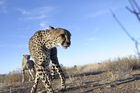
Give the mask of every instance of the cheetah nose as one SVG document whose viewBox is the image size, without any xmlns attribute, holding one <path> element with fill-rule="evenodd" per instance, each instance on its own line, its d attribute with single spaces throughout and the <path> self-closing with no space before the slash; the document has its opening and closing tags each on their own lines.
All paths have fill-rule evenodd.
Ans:
<svg viewBox="0 0 140 93">
<path fill-rule="evenodd" d="M 67 42 L 67 45 L 70 45 L 70 42 Z"/>
</svg>

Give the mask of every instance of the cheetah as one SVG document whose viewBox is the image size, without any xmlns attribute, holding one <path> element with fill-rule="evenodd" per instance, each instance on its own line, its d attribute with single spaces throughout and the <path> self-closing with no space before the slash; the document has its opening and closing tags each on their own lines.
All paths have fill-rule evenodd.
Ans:
<svg viewBox="0 0 140 93">
<path fill-rule="evenodd" d="M 50 28 L 45 30 L 40 30 L 38 31 L 30 38 L 29 43 L 29 49 L 30 53 L 33 58 L 35 62 L 36 75 L 35 76 L 34 84 L 31 90 L 31 93 L 36 93 L 37 89 L 37 86 L 39 82 L 40 79 L 44 85 L 46 89 L 47 93 L 54 93 L 54 92 L 51 85 L 50 78 L 50 74 L 49 65 L 51 60 L 52 62 L 52 66 L 57 72 L 58 73 L 61 80 L 61 82 L 62 90 L 66 88 L 65 83 L 65 76 L 59 64 L 57 56 L 57 48 L 55 47 L 59 46 L 66 49 L 71 45 L 71 33 L 67 30 L 63 28 L 55 28 L 50 26 Z"/>
<path fill-rule="evenodd" d="M 25 71 L 27 70 L 28 71 L 30 76 L 29 77 L 29 81 L 32 80 L 34 80 L 34 76 L 31 71 L 32 69 L 34 74 L 35 73 L 34 62 L 33 60 L 30 60 L 30 55 L 23 55 L 22 64 L 22 82 L 26 81 L 25 80 Z"/>
</svg>

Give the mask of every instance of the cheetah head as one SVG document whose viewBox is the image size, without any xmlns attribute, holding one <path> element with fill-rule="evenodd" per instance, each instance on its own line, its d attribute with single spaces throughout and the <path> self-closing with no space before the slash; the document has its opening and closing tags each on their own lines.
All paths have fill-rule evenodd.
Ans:
<svg viewBox="0 0 140 93">
<path fill-rule="evenodd" d="M 24 58 L 28 60 L 30 59 L 30 55 L 23 55 L 23 59 Z"/>
<path fill-rule="evenodd" d="M 50 31 L 52 32 L 52 36 L 53 40 L 55 40 L 57 44 L 55 44 L 61 47 L 61 48 L 65 48 L 65 49 L 69 47 L 71 44 L 71 34 L 68 30 L 61 28 L 55 28 L 50 26 Z"/>
</svg>

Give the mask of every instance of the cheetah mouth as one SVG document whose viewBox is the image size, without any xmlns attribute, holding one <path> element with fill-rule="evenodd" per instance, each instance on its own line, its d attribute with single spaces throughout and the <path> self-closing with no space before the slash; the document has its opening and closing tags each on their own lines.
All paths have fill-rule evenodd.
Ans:
<svg viewBox="0 0 140 93">
<path fill-rule="evenodd" d="M 63 46 L 64 49 L 66 49 L 70 46 Z"/>
<path fill-rule="evenodd" d="M 62 45 L 59 47 L 66 49 L 70 46 L 62 46 Z"/>
<path fill-rule="evenodd" d="M 66 49 L 70 46 L 59 46 L 62 48 Z"/>
<path fill-rule="evenodd" d="M 65 48 L 71 47 L 70 46 L 70 45 L 61 45 Z"/>
<path fill-rule="evenodd" d="M 62 48 L 66 49 L 71 45 L 64 45 L 60 43 L 58 43 L 58 46 Z"/>
</svg>

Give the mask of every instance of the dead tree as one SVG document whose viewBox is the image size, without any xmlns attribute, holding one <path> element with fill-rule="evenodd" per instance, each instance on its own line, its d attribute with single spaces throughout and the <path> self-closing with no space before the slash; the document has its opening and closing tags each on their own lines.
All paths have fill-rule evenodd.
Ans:
<svg viewBox="0 0 140 93">
<path fill-rule="evenodd" d="M 138 46 L 140 43 L 137 41 L 139 40 L 137 40 L 131 35 L 130 34 L 122 24 L 113 12 L 111 9 L 110 11 L 112 15 L 115 20 L 119 25 L 127 36 L 134 42 L 137 53 L 139 60 L 140 58 L 140 52 Z"/>
</svg>

